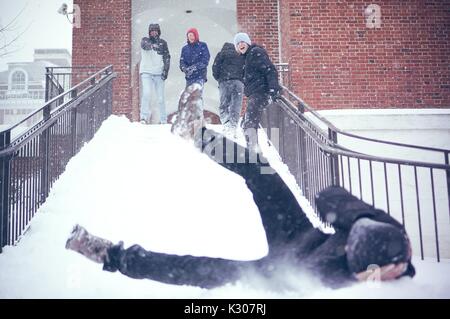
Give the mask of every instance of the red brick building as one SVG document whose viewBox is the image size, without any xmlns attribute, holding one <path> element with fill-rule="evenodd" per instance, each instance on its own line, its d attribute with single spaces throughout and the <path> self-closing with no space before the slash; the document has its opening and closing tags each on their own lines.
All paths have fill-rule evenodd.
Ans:
<svg viewBox="0 0 450 319">
<path fill-rule="evenodd" d="M 264 45 L 275 62 L 290 63 L 292 90 L 316 109 L 349 108 L 450 108 L 450 2 L 414 0 L 408 1 L 380 0 L 374 3 L 362 0 L 335 1 L 279 0 L 236 0 L 235 6 L 238 30 L 248 32 L 254 42 Z M 74 0 L 74 4 L 79 5 L 81 13 L 81 28 L 73 29 L 73 65 L 100 65 L 113 64 L 118 75 L 114 85 L 114 112 L 136 118 L 138 103 L 138 94 L 132 59 L 132 15 L 141 0 L 113 0 L 107 1 L 84 0 Z M 167 1 L 175 7 L 178 1 Z"/>
</svg>

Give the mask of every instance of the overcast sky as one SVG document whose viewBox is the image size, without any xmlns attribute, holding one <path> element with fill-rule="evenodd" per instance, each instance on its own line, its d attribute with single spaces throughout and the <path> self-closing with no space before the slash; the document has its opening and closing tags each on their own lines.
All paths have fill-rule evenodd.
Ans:
<svg viewBox="0 0 450 319">
<path fill-rule="evenodd" d="M 15 51 L 14 53 L 6 56 L 0 57 L 0 71 L 7 69 L 7 62 L 25 62 L 33 60 L 33 53 L 35 48 L 67 48 L 71 53 L 72 43 L 72 26 L 65 16 L 57 13 L 58 8 L 65 2 L 69 5 L 69 10 L 72 9 L 73 0 L 42 0 L 38 1 L 32 0 L 0 0 L 0 29 L 8 24 L 23 10 L 23 11 L 14 23 L 8 29 L 14 29 L 13 31 L 0 33 L 0 48 L 23 32 L 25 33 L 12 45 L 8 47 L 9 51 Z M 5 52 L 1 50 L 0 55 Z"/>
</svg>

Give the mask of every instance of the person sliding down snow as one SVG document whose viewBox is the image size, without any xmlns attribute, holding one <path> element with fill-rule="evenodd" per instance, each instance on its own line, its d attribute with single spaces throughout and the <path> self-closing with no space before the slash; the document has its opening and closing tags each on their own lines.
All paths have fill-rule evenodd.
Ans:
<svg viewBox="0 0 450 319">
<path fill-rule="evenodd" d="M 75 226 L 72 233 L 66 243 L 66 248 L 76 251 L 96 262 L 103 264 L 103 269 L 112 272 L 118 271 L 129 277 L 140 279 L 146 278 L 170 284 L 199 286 L 205 288 L 213 288 L 244 278 L 248 272 L 257 272 L 270 281 L 280 270 L 283 266 L 288 265 L 313 273 L 325 284 L 334 287 L 340 287 L 364 280 L 392 280 L 405 276 L 414 277 L 415 270 L 411 262 L 411 245 L 403 226 L 383 211 L 366 204 L 341 187 L 331 186 L 318 193 L 315 200 L 318 211 L 322 219 L 327 221 L 336 229 L 334 234 L 325 234 L 313 226 L 288 187 L 277 173 L 264 174 L 270 166 L 261 153 L 256 156 L 248 149 L 228 140 L 223 135 L 203 127 L 185 123 L 184 127 L 197 127 L 197 130 L 181 130 L 184 138 L 193 138 L 196 146 L 220 165 L 244 178 L 258 208 L 266 235 L 269 250 L 267 255 L 257 260 L 247 261 L 240 261 L 218 258 L 174 255 L 149 251 L 136 244 L 126 249 L 122 241 L 117 244 L 90 234 L 81 226 Z M 232 147 L 235 160 L 231 161 L 225 149 L 218 151 L 222 147 Z M 193 90 L 190 96 L 196 96 Z"/>
</svg>

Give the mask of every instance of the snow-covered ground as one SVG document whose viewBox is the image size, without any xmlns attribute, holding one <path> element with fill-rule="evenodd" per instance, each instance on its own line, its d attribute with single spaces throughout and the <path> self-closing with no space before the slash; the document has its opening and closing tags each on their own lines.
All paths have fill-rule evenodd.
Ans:
<svg viewBox="0 0 450 319">
<path fill-rule="evenodd" d="M 169 125 L 143 125 L 129 122 L 125 117 L 111 116 L 102 126 L 96 135 L 69 163 L 65 172 L 54 185 L 46 202 L 39 210 L 27 233 L 15 247 L 5 247 L 0 257 L 0 298 L 450 298 L 450 262 L 421 261 L 415 258 L 417 273 L 414 279 L 406 278 L 388 283 L 364 283 L 342 289 L 334 290 L 318 285 L 315 279 L 291 269 L 280 275 L 280 280 L 290 283 L 290 288 L 282 291 L 272 289 L 263 281 L 256 278 L 244 278 L 235 284 L 209 290 L 195 287 L 170 285 L 148 280 L 135 280 L 116 273 L 102 271 L 100 265 L 64 248 L 66 239 L 74 224 L 79 223 L 95 234 L 115 241 L 124 240 L 126 246 L 138 243 L 153 251 L 181 254 L 203 255 L 245 260 L 261 257 L 267 252 L 267 244 L 257 209 L 243 179 L 218 165 L 188 143 L 171 134 Z M 271 162 L 293 190 L 302 206 L 313 219 L 311 210 L 284 164 L 280 163 L 272 147 L 264 149 Z"/>
</svg>

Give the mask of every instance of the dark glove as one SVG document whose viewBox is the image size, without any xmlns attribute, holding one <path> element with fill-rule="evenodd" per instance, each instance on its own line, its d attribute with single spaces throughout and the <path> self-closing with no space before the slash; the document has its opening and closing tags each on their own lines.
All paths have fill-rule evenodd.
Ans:
<svg viewBox="0 0 450 319">
<path fill-rule="evenodd" d="M 153 50 L 158 51 L 159 49 L 159 44 L 157 43 L 152 43 L 152 46 L 151 46 Z"/>
<path fill-rule="evenodd" d="M 274 103 L 277 99 L 280 99 L 281 95 L 279 90 L 277 89 L 270 89 L 269 91 L 269 95 L 271 98 Z"/>
<path fill-rule="evenodd" d="M 152 44 L 149 38 L 145 37 L 143 39 L 142 37 L 141 44 L 141 48 L 145 50 L 151 50 L 152 48 Z"/>
<path fill-rule="evenodd" d="M 165 81 L 167 78 L 167 72 L 163 72 L 161 75 L 161 79 Z"/>
<path fill-rule="evenodd" d="M 185 73 L 187 77 L 191 76 L 192 74 L 196 69 L 195 65 L 191 65 L 193 66 L 186 67 L 184 70 Z"/>
</svg>

